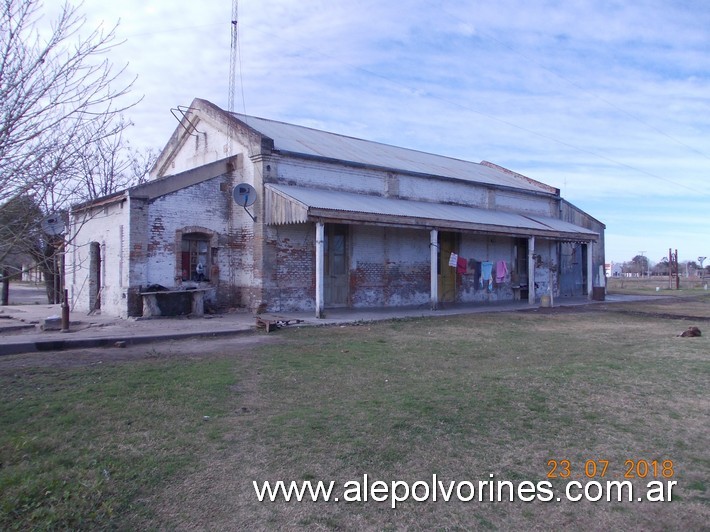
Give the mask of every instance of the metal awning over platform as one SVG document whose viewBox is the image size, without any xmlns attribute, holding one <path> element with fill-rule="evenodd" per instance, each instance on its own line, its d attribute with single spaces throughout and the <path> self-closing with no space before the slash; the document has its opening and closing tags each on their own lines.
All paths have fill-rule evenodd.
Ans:
<svg viewBox="0 0 710 532">
<path fill-rule="evenodd" d="M 585 242 L 598 241 L 598 233 L 580 226 L 554 218 L 530 214 L 524 214 L 457 205 L 398 199 L 332 190 L 272 184 L 266 184 L 266 208 L 265 219 L 267 224 L 276 225 L 305 223 L 311 221 L 330 221 L 338 223 L 356 223 L 441 229 L 525 237 L 536 236 L 558 240 Z"/>
</svg>

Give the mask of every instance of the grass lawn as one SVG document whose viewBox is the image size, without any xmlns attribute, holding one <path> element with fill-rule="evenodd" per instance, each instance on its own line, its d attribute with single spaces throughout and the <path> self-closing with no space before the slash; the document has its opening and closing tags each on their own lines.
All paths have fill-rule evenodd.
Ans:
<svg viewBox="0 0 710 532">
<path fill-rule="evenodd" d="M 370 323 L 344 327 L 292 328 L 273 333 L 265 344 L 195 343 L 192 351 L 168 345 L 145 348 L 146 354 L 130 361 L 111 361 L 112 350 L 96 351 L 101 364 L 45 364 L 35 354 L 0 358 L 0 528 L 314 529 L 333 530 L 376 529 L 586 529 L 701 530 L 710 522 L 710 346 L 706 295 L 692 300 L 672 300 L 663 307 L 596 305 L 582 309 L 497 313 Z M 362 481 L 365 474 L 373 481 L 419 483 L 419 497 L 435 473 L 443 485 L 475 486 L 475 500 L 405 502 L 344 501 L 344 483 Z M 277 481 L 335 481 L 334 494 L 341 502 L 259 502 L 252 482 Z M 633 502 L 571 502 L 563 499 L 567 481 L 622 481 L 627 472 L 635 489 Z M 490 502 L 478 500 L 479 481 L 550 482 L 554 496 L 547 500 Z M 670 502 L 637 502 L 651 481 L 675 481 Z M 675 336 L 691 325 L 698 325 L 705 335 L 696 339 Z"/>
<path fill-rule="evenodd" d="M 704 288 L 710 284 L 710 275 L 705 278 L 695 277 L 685 277 L 681 275 L 678 289 L 670 283 L 668 276 L 636 277 L 615 277 L 607 278 L 607 291 L 615 293 L 649 295 L 653 293 L 664 295 L 686 296 L 689 295 L 707 295 L 709 291 Z"/>
</svg>

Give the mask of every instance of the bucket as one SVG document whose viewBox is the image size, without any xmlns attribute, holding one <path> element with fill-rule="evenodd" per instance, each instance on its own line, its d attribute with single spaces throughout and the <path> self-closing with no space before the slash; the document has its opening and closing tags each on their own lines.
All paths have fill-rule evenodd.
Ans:
<svg viewBox="0 0 710 532">
<path fill-rule="evenodd" d="M 551 299 L 550 295 L 546 294 L 541 296 L 540 301 L 540 306 L 543 307 L 551 307 Z"/>
</svg>

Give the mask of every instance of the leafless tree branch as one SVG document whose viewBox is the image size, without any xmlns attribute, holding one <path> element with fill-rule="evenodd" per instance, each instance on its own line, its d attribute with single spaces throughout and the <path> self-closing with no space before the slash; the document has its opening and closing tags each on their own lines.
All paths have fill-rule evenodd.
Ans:
<svg viewBox="0 0 710 532">
<path fill-rule="evenodd" d="M 0 225 L 0 264 L 5 264 L 9 257 L 31 250 L 45 249 L 36 256 L 46 258 L 57 249 L 37 232 L 43 215 L 67 210 L 72 203 L 94 199 L 129 186 L 144 178 L 133 175 L 142 156 L 150 160 L 152 154 L 132 151 L 121 133 L 131 124 L 124 119 L 124 113 L 139 102 L 129 96 L 135 79 L 126 79 L 126 67 L 115 69 L 105 54 L 120 44 L 116 36 L 117 26 L 90 29 L 77 7 L 65 2 L 58 15 L 49 24 L 43 16 L 43 7 L 39 0 L 0 0 Z"/>
</svg>

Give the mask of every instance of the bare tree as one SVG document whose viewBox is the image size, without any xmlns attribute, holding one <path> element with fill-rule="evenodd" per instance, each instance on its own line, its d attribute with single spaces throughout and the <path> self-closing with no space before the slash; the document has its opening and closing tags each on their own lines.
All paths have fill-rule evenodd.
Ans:
<svg viewBox="0 0 710 532">
<path fill-rule="evenodd" d="M 5 255 L 3 266 L 3 281 L 21 277 L 23 264 L 32 263 L 40 271 L 45 282 L 49 304 L 61 302 L 62 253 L 67 243 L 67 235 L 48 234 L 43 226 L 47 206 L 36 204 L 36 198 L 25 194 L 9 200 L 0 211 L 0 252 Z M 77 180 L 81 186 L 81 194 L 77 194 L 76 199 L 95 199 L 145 182 L 149 170 L 153 165 L 157 156 L 154 149 L 134 150 L 124 139 L 120 132 L 115 136 L 100 140 L 93 146 L 93 150 L 84 154 L 77 169 Z M 55 218 L 60 220 L 67 215 L 63 209 L 57 212 L 55 203 Z M 23 235 L 22 239 L 17 240 L 17 235 Z"/>
<path fill-rule="evenodd" d="M 115 135 L 97 141 L 81 156 L 77 181 L 80 185 L 80 191 L 74 194 L 75 201 L 87 201 L 102 197 L 144 182 L 147 178 L 148 171 L 154 163 L 157 157 L 157 152 L 152 149 L 139 150 L 132 148 L 124 138 L 122 130 Z"/>
<path fill-rule="evenodd" d="M 138 101 L 126 101 L 134 80 L 124 80 L 124 69 L 115 70 L 105 54 L 119 44 L 116 39 L 116 27 L 87 29 L 84 17 L 69 3 L 64 4 L 49 25 L 42 16 L 43 7 L 39 0 L 0 0 L 0 234 L 0 265 L 13 266 L 10 270 L 19 275 L 16 265 L 19 256 L 32 256 L 45 275 L 49 302 L 59 302 L 60 257 L 65 241 L 40 230 L 44 215 L 65 213 L 71 204 L 111 193 L 136 181 L 133 172 L 140 155 L 130 150 L 121 133 L 130 125 L 123 118 L 123 113 Z"/>
<path fill-rule="evenodd" d="M 150 179 L 149 172 L 154 165 L 159 154 L 158 150 L 153 148 L 146 148 L 142 150 L 138 150 L 134 149 L 129 146 L 129 156 L 131 163 L 131 173 L 132 179 L 131 186 L 142 184 Z"/>
<path fill-rule="evenodd" d="M 0 212 L 18 198 L 29 198 L 46 213 L 57 211 L 84 197 L 86 183 L 82 179 L 84 158 L 124 130 L 127 126 L 121 114 L 137 102 L 125 102 L 134 80 L 123 81 L 125 69 L 115 70 L 104 54 L 120 43 L 116 42 L 115 26 L 106 30 L 100 26 L 87 32 L 84 19 L 74 7 L 66 2 L 48 30 L 41 16 L 42 6 L 39 0 L 0 0 L 0 207 Z M 0 264 L 37 224 L 37 212 L 29 210 L 14 219 L 13 230 L 0 249 Z"/>
<path fill-rule="evenodd" d="M 655 264 L 652 271 L 654 275 L 663 276 L 667 276 L 669 273 L 669 262 L 668 257 L 663 257 L 659 262 Z"/>
</svg>

